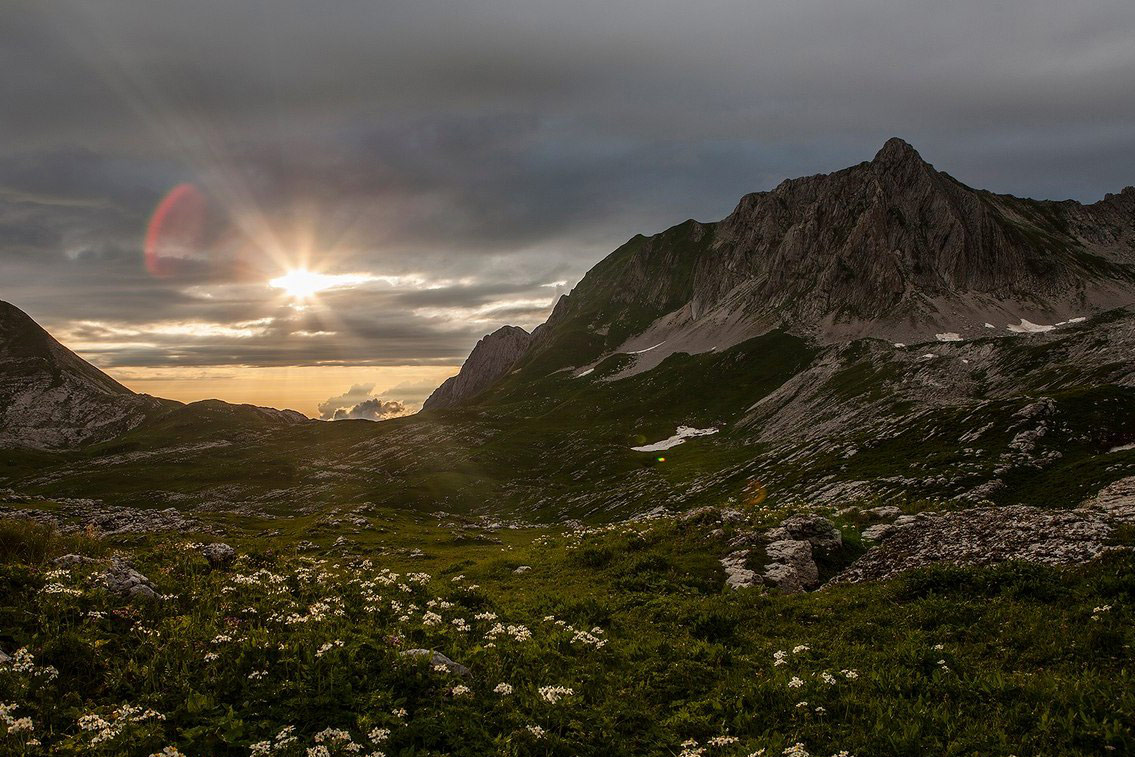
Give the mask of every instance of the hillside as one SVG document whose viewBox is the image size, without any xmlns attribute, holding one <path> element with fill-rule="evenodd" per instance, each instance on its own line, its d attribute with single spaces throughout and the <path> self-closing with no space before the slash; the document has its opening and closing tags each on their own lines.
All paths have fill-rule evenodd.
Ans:
<svg viewBox="0 0 1135 757">
<path fill-rule="evenodd" d="M 75 354 L 57 341 L 24 312 L 8 302 L 0 301 L 0 449 L 11 448 L 46 450 L 68 449 L 108 440 L 147 424 L 169 424 L 172 418 L 190 416 L 257 426 L 266 423 L 292 423 L 308 420 L 299 413 L 212 401 L 191 404 L 188 408 L 182 403 L 135 393 Z"/>
<path fill-rule="evenodd" d="M 111 438 L 127 431 L 169 406 L 158 399 L 134 393 L 65 348 L 18 308 L 0 300 L 0 447 L 60 448 Z"/>
</svg>

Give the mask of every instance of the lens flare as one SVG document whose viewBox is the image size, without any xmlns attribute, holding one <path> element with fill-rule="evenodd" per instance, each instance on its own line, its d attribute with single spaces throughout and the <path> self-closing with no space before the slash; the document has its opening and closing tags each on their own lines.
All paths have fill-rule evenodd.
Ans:
<svg viewBox="0 0 1135 757">
<path fill-rule="evenodd" d="M 206 206 L 205 198 L 193 184 L 181 183 L 170 190 L 157 206 L 148 224 L 144 246 L 145 265 L 148 272 L 155 277 L 167 277 L 176 273 L 180 262 L 196 254 L 199 250 Z"/>
<path fill-rule="evenodd" d="M 762 504 L 767 497 L 767 488 L 758 480 L 753 478 L 746 486 L 744 492 L 744 504 L 750 508 L 755 508 Z"/>
</svg>

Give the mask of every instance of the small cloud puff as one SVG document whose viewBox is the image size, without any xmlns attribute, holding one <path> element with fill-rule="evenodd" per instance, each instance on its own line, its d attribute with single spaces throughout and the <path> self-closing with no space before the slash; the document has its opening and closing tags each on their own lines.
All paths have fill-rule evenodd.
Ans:
<svg viewBox="0 0 1135 757">
<path fill-rule="evenodd" d="M 362 419 L 375 421 L 407 415 L 413 412 L 406 404 L 397 400 L 384 400 L 370 396 L 375 384 L 360 384 L 351 386 L 349 390 L 343 394 L 329 399 L 319 404 L 320 419 L 327 420 Z"/>
</svg>

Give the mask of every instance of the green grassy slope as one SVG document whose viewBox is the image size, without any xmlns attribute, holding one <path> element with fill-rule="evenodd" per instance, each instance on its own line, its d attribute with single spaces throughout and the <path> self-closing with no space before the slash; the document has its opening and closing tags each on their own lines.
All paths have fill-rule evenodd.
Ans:
<svg viewBox="0 0 1135 757">
<path fill-rule="evenodd" d="M 472 531 L 401 512 L 370 510 L 362 533 L 303 518 L 283 523 L 280 535 L 232 540 L 244 555 L 231 570 L 212 571 L 190 543 L 194 536 L 106 541 L 66 537 L 8 523 L 0 528 L 0 648 L 26 651 L 21 672 L 0 665 L 0 700 L 33 723 L 27 732 L 0 725 L 0 752 L 7 754 L 150 754 L 171 745 L 187 755 L 246 755 L 263 740 L 280 744 L 261 753 L 300 755 L 322 743 L 333 754 L 350 754 L 350 744 L 389 755 L 692 755 L 781 755 L 797 743 L 810 755 L 1091 755 L 1135 750 L 1135 699 L 1130 662 L 1135 565 L 1129 553 L 1069 571 L 1014 564 L 985 569 L 943 568 L 916 572 L 886 584 L 845 586 L 799 597 L 726 590 L 717 558 L 730 535 L 665 520 L 597 529 Z M 54 572 L 46 560 L 64 551 L 105 557 L 112 549 L 127 555 L 166 598 L 126 604 L 88 580 L 99 565 Z M 437 650 L 471 669 L 465 676 L 442 673 L 398 653 L 411 647 Z M 295 553 L 301 534 L 325 545 L 316 552 Z M 152 710 L 163 718 L 124 716 L 123 706 Z M 78 721 L 93 714 L 107 726 L 83 731 Z M 329 546 L 344 532 L 352 542 L 343 555 Z M 571 689 L 556 700 L 541 687 Z"/>
</svg>

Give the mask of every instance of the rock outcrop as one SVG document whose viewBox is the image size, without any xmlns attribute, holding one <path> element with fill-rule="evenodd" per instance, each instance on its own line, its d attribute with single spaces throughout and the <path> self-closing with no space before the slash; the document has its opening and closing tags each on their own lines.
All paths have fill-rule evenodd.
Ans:
<svg viewBox="0 0 1135 757">
<path fill-rule="evenodd" d="M 234 548 L 229 545 L 222 542 L 213 542 L 202 547 L 201 552 L 211 567 L 215 569 L 222 569 L 231 565 L 236 560 L 236 552 Z"/>
<path fill-rule="evenodd" d="M 423 402 L 423 410 L 437 409 L 459 404 L 478 395 L 509 372 L 528 349 L 532 336 L 521 327 L 505 326 L 481 339 L 474 348 L 456 376 L 447 379 Z"/>
<path fill-rule="evenodd" d="M 118 558 L 114 558 L 110 567 L 99 576 L 98 580 L 112 593 L 126 599 L 156 599 L 159 595 L 150 579 L 130 566 L 127 562 Z"/>
<path fill-rule="evenodd" d="M 56 498 L 50 510 L 31 507 L 3 511 L 2 518 L 21 518 L 52 526 L 65 534 L 91 529 L 104 536 L 155 533 L 173 531 L 185 533 L 212 530 L 195 518 L 174 508 L 161 509 L 106 505 L 96 500 Z"/>
<path fill-rule="evenodd" d="M 162 400 L 132 392 L 64 347 L 23 312 L 9 303 L 0 301 L 0 448 L 22 447 L 40 449 L 59 449 L 111 438 L 133 428 L 164 407 Z"/>
<path fill-rule="evenodd" d="M 830 520 L 814 514 L 792 515 L 778 526 L 763 533 L 743 533 L 730 542 L 735 546 L 754 544 L 764 552 L 765 560 L 760 572 L 749 568 L 751 549 L 738 549 L 719 561 L 726 573 L 726 585 L 734 589 L 765 584 L 786 593 L 797 593 L 817 588 L 820 576 L 815 556 L 830 554 L 842 546 L 842 534 Z"/>
<path fill-rule="evenodd" d="M 1009 506 L 997 508 L 977 508 L 945 513 L 925 513 L 900 517 L 880 536 L 882 543 L 869 550 L 831 582 L 842 583 L 889 579 L 905 571 L 940 563 L 955 565 L 985 565 L 1009 561 L 1021 561 L 1055 565 L 1071 565 L 1085 563 L 1116 549 L 1126 548 L 1110 545 L 1110 538 L 1117 525 L 1135 520 L 1135 500 L 1119 501 L 1110 500 L 1100 503 L 1093 502 L 1072 510 L 1055 510 L 1024 506 Z"/>
</svg>

